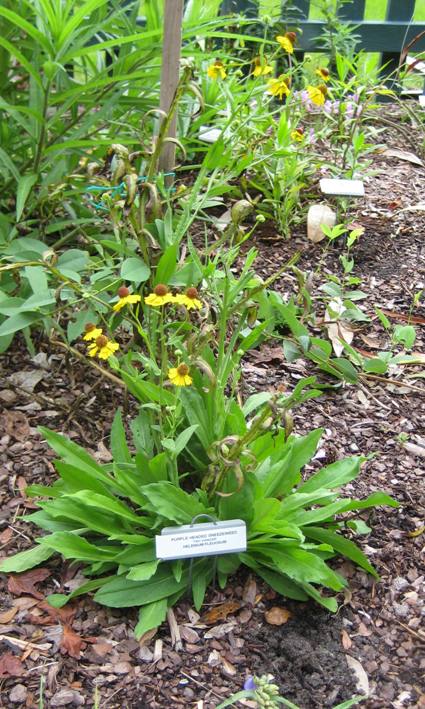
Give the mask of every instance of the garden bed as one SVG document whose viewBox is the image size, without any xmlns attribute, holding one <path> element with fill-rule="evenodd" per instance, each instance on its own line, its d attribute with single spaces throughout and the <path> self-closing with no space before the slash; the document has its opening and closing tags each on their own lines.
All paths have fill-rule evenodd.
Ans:
<svg viewBox="0 0 425 709">
<path fill-rule="evenodd" d="M 389 380 L 369 378 L 354 386 L 344 385 L 300 406 L 294 413 L 295 433 L 302 434 L 322 425 L 325 431 L 316 459 L 320 465 L 354 454 L 372 454 L 358 480 L 344 487 L 348 495 L 365 496 L 379 489 L 393 495 L 402 505 L 397 509 L 379 508 L 361 515 L 372 531 L 363 538 L 362 546 L 382 577 L 379 583 L 347 561 L 336 567 L 350 581 L 350 590 L 340 597 L 340 610 L 334 617 L 313 603 L 288 602 L 246 571 L 239 573 L 223 591 L 211 590 L 199 615 L 187 599 L 179 602 L 167 623 L 138 642 L 132 637 L 137 613 L 100 607 L 86 597 L 61 610 L 50 609 L 43 600 L 48 593 L 72 589 L 80 577 L 79 569 L 56 559 L 29 573 L 20 587 L 2 576 L 0 627 L 2 657 L 0 661 L 1 705 L 35 707 L 42 695 L 45 707 L 71 706 L 140 707 L 150 708 L 189 706 L 211 709 L 242 687 L 247 675 L 272 672 L 283 696 L 306 709 L 331 706 L 360 692 L 370 693 L 363 706 L 375 709 L 424 707 L 423 656 L 424 569 L 421 561 L 424 503 L 425 412 L 423 379 L 418 367 L 398 367 Z M 108 434 L 115 410 L 122 405 L 122 390 L 91 371 L 83 364 L 40 339 L 35 359 L 28 354 L 20 338 L 1 359 L 0 477 L 1 483 L 0 556 L 28 548 L 37 532 L 20 517 L 35 506 L 25 495 L 26 485 L 54 481 L 53 455 L 36 430 L 39 424 L 65 433 L 88 448 L 100 461 L 109 461 Z M 366 182 L 366 199 L 360 203 L 352 219 L 366 229 L 354 250 L 355 268 L 373 321 L 355 333 L 354 345 L 367 352 L 385 349 L 387 337 L 373 311 L 377 305 L 394 324 L 407 322 L 415 292 L 425 287 L 424 235 L 424 167 L 380 154 L 373 157 L 377 174 Z M 244 383 L 245 391 L 291 389 L 298 379 L 313 372 L 311 363 L 286 361 L 279 343 L 269 342 L 244 357 Z M 309 243 L 301 230 L 288 241 L 279 240 L 267 224 L 254 238 L 259 254 L 255 267 L 261 276 L 270 276 L 297 250 L 302 251 L 298 266 L 303 272 L 314 271 L 323 248 Z M 424 311 L 418 308 L 414 311 L 416 334 L 415 352 L 424 352 Z M 338 272 L 338 246 L 327 252 L 322 271 Z M 284 294 L 296 290 L 294 274 L 283 276 L 274 287 Z M 278 611 L 279 626 L 268 623 L 273 606 L 289 612 Z M 394 146 L 394 136 L 384 136 Z"/>
</svg>

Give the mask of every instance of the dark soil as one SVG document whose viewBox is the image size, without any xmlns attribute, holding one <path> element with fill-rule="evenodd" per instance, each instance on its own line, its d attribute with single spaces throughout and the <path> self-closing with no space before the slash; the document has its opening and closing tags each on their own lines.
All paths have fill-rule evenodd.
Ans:
<svg viewBox="0 0 425 709">
<path fill-rule="evenodd" d="M 169 622 L 137 643 L 132 632 L 137 619 L 136 612 L 101 608 L 87 598 L 79 599 L 69 613 L 49 613 L 42 601 L 46 594 L 77 586 L 81 571 L 57 560 L 42 566 L 48 570 L 34 592 L 18 595 L 4 576 L 0 593 L 0 707 L 38 707 L 41 695 L 45 707 L 94 706 L 97 686 L 100 707 L 129 709 L 189 707 L 212 709 L 232 693 L 240 690 L 248 674 L 272 673 L 284 696 L 304 709 L 328 707 L 366 690 L 370 697 L 360 705 L 372 709 L 424 708 L 424 655 L 425 569 L 423 565 L 425 422 L 423 367 L 397 366 L 384 381 L 367 376 L 356 386 L 339 386 L 294 411 L 295 432 L 300 434 L 322 425 L 325 431 L 313 468 L 354 453 L 371 454 L 359 479 L 345 488 L 347 496 L 364 497 L 376 490 L 384 490 L 400 501 L 401 507 L 363 512 L 362 517 L 373 531 L 357 539 L 381 575 L 379 583 L 346 561 L 336 566 L 350 581 L 350 590 L 340 596 L 340 612 L 334 617 L 315 605 L 288 602 L 247 573 L 239 574 L 224 591 L 211 590 L 201 617 L 185 601 L 179 604 Z M 24 495 L 29 483 L 54 481 L 53 456 L 35 428 L 42 425 L 64 432 L 87 447 L 100 460 L 108 460 L 108 431 L 116 408 L 122 404 L 122 390 L 76 360 L 42 341 L 36 343 L 37 357 L 33 360 L 19 339 L 0 360 L 0 540 L 0 557 L 29 547 L 38 531 L 20 518 L 34 503 Z M 392 324 L 403 323 L 411 310 L 413 294 L 425 286 L 424 232 L 425 213 L 416 207 L 424 199 L 425 169 L 378 153 L 372 167 L 379 172 L 366 182 L 367 196 L 352 217 L 367 230 L 354 249 L 355 274 L 363 280 L 360 288 L 368 294 L 364 304 L 373 321 L 357 329 L 352 345 L 371 354 L 389 347 L 388 337 L 374 313 L 375 306 L 390 312 Z M 247 356 L 244 366 L 245 389 L 291 389 L 303 375 L 317 373 L 307 361 L 286 362 L 278 342 L 269 342 Z M 302 251 L 299 269 L 314 273 L 323 249 L 308 243 L 301 230 L 289 241 L 277 240 L 275 232 L 266 224 L 255 240 L 259 253 L 257 268 L 262 277 L 270 275 L 298 249 Z M 414 351 L 425 353 L 424 308 L 415 308 L 417 335 Z M 292 613 L 285 625 L 275 626 L 267 623 L 267 612 L 275 605 Z M 284 274 L 275 287 L 287 296 L 298 291 L 294 274 Z M 324 256 L 323 272 L 338 273 L 338 244 Z M 388 133 L 381 137 L 389 146 L 403 148 L 396 134 Z M 313 289 L 322 283 L 322 276 L 313 280 Z M 210 611 L 217 613 L 214 623 L 207 619 Z M 12 376 L 26 372 L 23 381 Z M 32 379 L 33 391 L 24 391 Z"/>
</svg>

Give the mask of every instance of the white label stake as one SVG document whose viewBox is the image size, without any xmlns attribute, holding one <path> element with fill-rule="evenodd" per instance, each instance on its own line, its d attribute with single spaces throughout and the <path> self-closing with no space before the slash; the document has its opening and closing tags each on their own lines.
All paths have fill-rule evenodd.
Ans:
<svg viewBox="0 0 425 709">
<path fill-rule="evenodd" d="M 320 187 L 323 194 L 338 196 L 353 196 L 360 197 L 365 195 L 364 183 L 360 180 L 336 179 L 322 178 L 320 181 Z"/>
<path fill-rule="evenodd" d="M 160 535 L 155 536 L 156 550 L 156 558 L 163 560 L 181 559 L 213 555 L 218 555 L 246 551 L 247 546 L 245 521 L 239 520 L 228 520 L 215 523 L 203 523 L 163 528 Z"/>
</svg>

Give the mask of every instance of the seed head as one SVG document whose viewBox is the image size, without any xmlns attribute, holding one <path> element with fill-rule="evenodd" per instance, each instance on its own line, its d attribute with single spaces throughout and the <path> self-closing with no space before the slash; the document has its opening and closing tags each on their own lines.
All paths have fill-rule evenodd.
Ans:
<svg viewBox="0 0 425 709">
<path fill-rule="evenodd" d="M 169 291 L 166 285 L 162 284 L 157 284 L 159 285 L 155 286 L 154 291 L 155 295 L 160 296 L 166 296 Z"/>
<path fill-rule="evenodd" d="M 121 286 L 118 290 L 118 296 L 121 298 L 123 298 L 129 295 L 130 293 L 129 289 L 125 286 Z"/>
</svg>

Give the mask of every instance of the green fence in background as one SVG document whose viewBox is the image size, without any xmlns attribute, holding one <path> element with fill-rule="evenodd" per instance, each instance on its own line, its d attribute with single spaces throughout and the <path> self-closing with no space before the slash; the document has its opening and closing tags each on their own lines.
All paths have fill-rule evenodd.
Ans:
<svg viewBox="0 0 425 709">
<path fill-rule="evenodd" d="M 381 63 L 387 65 L 386 71 L 389 73 L 398 67 L 401 51 L 417 37 L 417 41 L 412 45 L 412 52 L 425 51 L 425 0 L 370 0 L 353 0 L 353 2 L 344 5 L 339 12 L 340 20 L 352 23 L 355 27 L 355 34 L 359 36 L 358 50 L 382 54 Z M 292 0 L 291 4 L 283 3 L 284 10 L 280 10 L 280 2 L 273 0 L 224 0 L 221 11 L 242 13 L 248 16 L 260 19 L 263 12 L 281 13 L 282 21 L 293 27 L 299 27 L 302 31 L 297 41 L 297 50 L 304 52 L 317 52 L 324 51 L 316 44 L 324 26 L 323 20 L 317 17 L 314 0 Z M 384 10 L 385 17 L 380 19 L 364 19 L 375 11 L 379 14 Z"/>
</svg>

